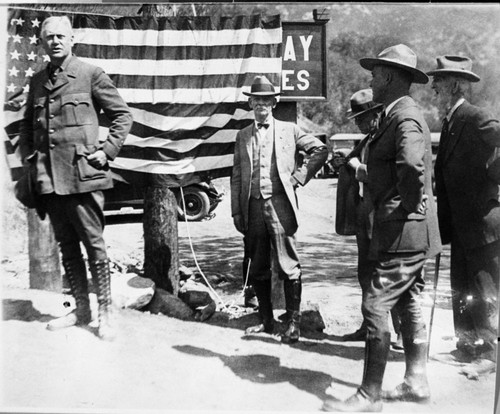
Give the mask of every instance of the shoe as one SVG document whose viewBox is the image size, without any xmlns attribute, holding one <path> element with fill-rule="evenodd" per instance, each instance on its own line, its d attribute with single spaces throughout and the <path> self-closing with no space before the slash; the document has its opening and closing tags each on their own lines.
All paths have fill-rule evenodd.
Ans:
<svg viewBox="0 0 500 414">
<path fill-rule="evenodd" d="M 91 316 L 90 311 L 79 317 L 77 314 L 77 310 L 73 310 L 73 311 L 66 315 L 52 320 L 46 326 L 47 330 L 53 331 L 79 325 L 85 325 L 89 324 L 91 320 Z"/>
<path fill-rule="evenodd" d="M 257 310 L 259 306 L 258 301 L 256 296 L 251 297 L 245 295 L 244 302 L 244 306 L 248 308 L 253 308 L 251 309 Z"/>
<path fill-rule="evenodd" d="M 265 333 L 272 334 L 274 330 L 274 323 L 263 323 L 250 327 L 245 330 L 245 335 L 260 333 Z"/>
<path fill-rule="evenodd" d="M 75 299 L 76 309 L 64 316 L 53 320 L 48 323 L 46 328 L 51 331 L 66 328 L 77 325 L 86 325 L 90 323 L 91 319 L 91 312 L 88 291 L 88 284 L 85 263 L 82 257 L 81 257 L 70 260 L 63 260 L 63 266 L 65 270 L 65 277 L 71 288 L 72 294 Z"/>
<path fill-rule="evenodd" d="M 288 327 L 286 331 L 282 334 L 281 338 L 281 342 L 282 342 L 286 344 L 292 344 L 298 342 L 300 335 L 300 317 L 296 316 L 292 316 L 288 323 Z"/>
<path fill-rule="evenodd" d="M 454 350 L 448 353 L 442 353 L 436 354 L 431 356 L 430 359 L 443 363 L 456 366 L 462 366 L 472 362 L 472 357 L 467 353 L 461 350 Z"/>
<path fill-rule="evenodd" d="M 496 363 L 488 359 L 480 358 L 474 360 L 469 364 L 460 369 L 459 373 L 465 375 L 469 379 L 478 380 L 480 375 L 485 375 L 490 373 L 494 373 L 496 370 Z"/>
<path fill-rule="evenodd" d="M 365 341 L 366 339 L 367 331 L 364 329 L 358 329 L 358 330 L 352 333 L 343 335 L 340 339 L 341 341 L 348 342 L 361 341 Z"/>
<path fill-rule="evenodd" d="M 298 342 L 300 335 L 300 328 L 301 314 L 300 309 L 302 290 L 301 278 L 294 280 L 284 280 L 284 289 L 286 310 L 288 315 L 287 320 L 287 328 L 281 337 L 281 342 L 287 344 L 292 344 Z"/>
<path fill-rule="evenodd" d="M 397 336 L 397 340 L 395 343 L 391 344 L 393 349 L 398 350 L 404 350 L 403 342 L 401 333 L 400 332 Z"/>
<path fill-rule="evenodd" d="M 430 392 L 428 384 L 424 384 L 419 386 L 411 386 L 405 382 L 403 382 L 394 389 L 390 391 L 382 391 L 381 398 L 387 401 L 401 401 L 410 402 L 425 403 L 429 401 L 430 397 Z"/>
<path fill-rule="evenodd" d="M 337 400 L 329 396 L 324 402 L 321 411 L 328 412 L 378 412 L 382 411 L 382 403 L 380 400 L 374 401 L 366 397 L 358 390 L 358 391 L 346 400 L 342 401 Z"/>
</svg>

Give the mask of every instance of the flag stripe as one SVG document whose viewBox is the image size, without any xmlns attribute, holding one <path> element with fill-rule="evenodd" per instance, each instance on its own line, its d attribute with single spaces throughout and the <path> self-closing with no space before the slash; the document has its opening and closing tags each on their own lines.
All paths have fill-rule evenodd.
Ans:
<svg viewBox="0 0 500 414">
<path fill-rule="evenodd" d="M 215 157 L 219 155 L 223 156 L 233 154 L 234 148 L 234 142 L 228 142 L 226 143 L 202 143 L 195 146 L 197 147 L 187 148 L 185 152 L 181 152 L 176 149 L 171 149 L 165 146 L 161 147 L 149 147 L 151 146 L 136 148 L 138 147 L 125 146 L 120 152 L 120 157 L 123 158 L 137 159 L 143 158 L 151 160 L 163 160 L 174 159 L 179 160 L 183 158 L 206 157 Z"/>
<path fill-rule="evenodd" d="M 144 45 L 134 46 L 129 44 L 126 48 L 119 48 L 108 43 L 100 44 L 91 44 L 77 43 L 75 49 L 79 56 L 83 56 L 92 57 L 96 59 L 113 60 L 123 59 L 140 61 L 145 60 L 154 61 L 158 60 L 167 61 L 200 60 L 199 61 L 223 59 L 230 57 L 234 59 L 254 58 L 256 56 L 272 56 L 274 47 L 276 47 L 275 42 L 272 44 L 253 44 L 193 46 L 170 45 L 163 47 L 156 47 Z"/>
<path fill-rule="evenodd" d="M 141 106 L 130 105 L 133 117 L 135 122 L 144 125 L 154 125 L 155 129 L 162 131 L 168 131 L 180 129 L 187 130 L 195 130 L 202 127 L 223 128 L 231 121 L 237 121 L 253 119 L 253 113 L 249 111 L 248 107 L 245 108 L 229 107 L 223 108 L 223 105 L 204 106 L 205 112 L 197 111 L 191 106 L 187 105 L 168 105 L 149 106 L 149 110 Z M 230 112 L 219 112 L 226 109 Z M 191 116 L 194 112 L 198 116 Z"/>
<path fill-rule="evenodd" d="M 153 77 L 160 76 L 174 76 L 189 75 L 196 76 L 201 74 L 206 75 L 214 75 L 237 74 L 242 71 L 249 73 L 259 73 L 264 66 L 267 72 L 276 73 L 280 73 L 281 67 L 281 60 L 274 58 L 251 58 L 235 59 L 231 58 L 207 60 L 202 61 L 194 59 L 178 60 L 163 60 L 159 61 L 148 59 L 139 60 L 125 59 L 99 59 L 80 56 L 84 61 L 100 67 L 107 73 L 111 75 L 116 74 L 131 75 L 140 74 Z"/>
<path fill-rule="evenodd" d="M 226 155 L 218 155 L 214 157 L 201 157 L 163 160 L 159 161 L 153 160 L 124 158 L 120 156 L 110 163 L 111 167 L 117 169 L 130 170 L 138 172 L 158 174 L 178 175 L 197 172 L 205 172 L 224 168 L 231 167 L 233 163 L 233 153 Z"/>
</svg>

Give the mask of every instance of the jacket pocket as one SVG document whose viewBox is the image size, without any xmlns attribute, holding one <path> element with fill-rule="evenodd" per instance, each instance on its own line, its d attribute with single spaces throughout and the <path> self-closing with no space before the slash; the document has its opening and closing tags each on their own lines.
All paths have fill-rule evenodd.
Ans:
<svg viewBox="0 0 500 414">
<path fill-rule="evenodd" d="M 65 126 L 73 126 L 88 125 L 93 123 L 92 106 L 90 94 L 86 93 L 81 93 L 77 94 L 71 94 L 63 96 L 61 100 L 62 121 Z"/>
<path fill-rule="evenodd" d="M 106 178 L 109 167 L 107 165 L 102 169 L 98 169 L 90 165 L 87 160 L 86 156 L 94 153 L 98 148 L 94 145 L 76 145 L 76 164 L 79 177 L 81 181 L 85 181 Z"/>
<path fill-rule="evenodd" d="M 427 251 L 429 246 L 427 220 L 386 220 L 378 223 L 379 243 L 378 248 L 379 252 L 410 252 Z"/>
</svg>

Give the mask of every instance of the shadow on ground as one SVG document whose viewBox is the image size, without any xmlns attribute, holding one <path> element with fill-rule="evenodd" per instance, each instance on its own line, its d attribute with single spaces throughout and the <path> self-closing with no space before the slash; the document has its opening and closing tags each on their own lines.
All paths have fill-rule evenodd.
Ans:
<svg viewBox="0 0 500 414">
<path fill-rule="evenodd" d="M 218 358 L 239 377 L 245 380 L 264 384 L 289 383 L 298 389 L 314 395 L 320 398 L 325 398 L 325 391 L 331 383 L 332 377 L 324 373 L 305 369 L 289 368 L 280 364 L 280 359 L 269 355 L 261 354 L 234 356 L 229 356 L 215 352 L 210 350 L 189 345 L 173 346 L 178 351 L 194 356 L 209 358 Z M 347 385 L 356 386 L 356 384 L 347 383 Z"/>
<path fill-rule="evenodd" d="M 40 313 L 33 305 L 32 300 L 14 299 L 2 299 L 2 319 L 7 321 L 8 320 L 15 320 L 27 322 L 39 321 L 40 322 L 47 322 L 55 318 L 53 315 L 45 314 Z"/>
</svg>

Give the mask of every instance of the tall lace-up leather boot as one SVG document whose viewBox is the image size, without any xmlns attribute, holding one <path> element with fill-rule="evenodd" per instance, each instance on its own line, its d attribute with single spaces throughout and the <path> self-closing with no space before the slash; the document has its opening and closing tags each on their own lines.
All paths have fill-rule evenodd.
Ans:
<svg viewBox="0 0 500 414">
<path fill-rule="evenodd" d="M 88 286 L 86 269 L 83 257 L 67 260 L 63 260 L 63 266 L 65 270 L 65 275 L 70 287 L 72 295 L 75 299 L 76 307 L 73 311 L 66 315 L 51 321 L 47 324 L 47 330 L 56 330 L 77 325 L 86 325 L 90 323 L 91 319 L 91 312 L 88 291 Z"/>
<path fill-rule="evenodd" d="M 115 338 L 115 332 L 112 325 L 111 318 L 111 301 L 110 273 L 109 262 L 106 258 L 102 260 L 94 261 L 89 263 L 91 273 L 93 282 L 96 288 L 96 292 L 98 304 L 98 318 L 99 324 L 98 331 L 98 335 L 101 339 L 110 341 Z"/>
<path fill-rule="evenodd" d="M 281 340 L 283 343 L 290 344 L 295 343 L 299 340 L 300 334 L 300 327 L 301 315 L 300 310 L 302 287 L 301 279 L 300 278 L 296 280 L 285 280 L 284 283 L 285 303 L 287 314 L 288 325 L 286 330 L 282 335 Z"/>
</svg>

